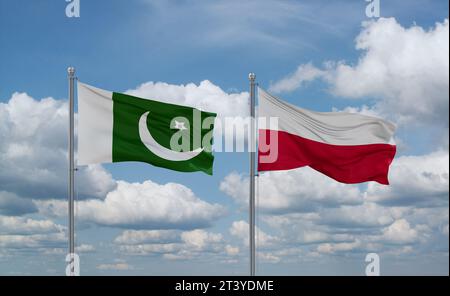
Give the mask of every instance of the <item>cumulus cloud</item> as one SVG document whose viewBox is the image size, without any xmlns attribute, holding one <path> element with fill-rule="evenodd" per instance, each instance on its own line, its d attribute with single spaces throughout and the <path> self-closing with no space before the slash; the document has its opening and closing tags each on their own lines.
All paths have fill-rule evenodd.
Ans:
<svg viewBox="0 0 450 296">
<path fill-rule="evenodd" d="M 185 231 L 181 232 L 176 230 L 153 230 L 149 231 L 143 230 L 126 230 L 113 241 L 117 244 L 124 246 L 134 246 L 132 247 L 128 247 L 128 250 L 135 250 L 138 248 L 150 251 L 157 252 L 158 250 L 169 251 L 188 249 L 192 251 L 203 251 L 209 249 L 210 245 L 223 244 L 223 238 L 221 234 L 208 232 L 201 229 L 196 229 L 191 231 Z"/>
<path fill-rule="evenodd" d="M 190 248 L 196 250 L 203 250 L 211 245 L 215 245 L 215 244 L 223 242 L 223 235 L 216 233 L 211 233 L 200 229 L 190 231 L 181 233 L 181 237 L 182 241 Z"/>
<path fill-rule="evenodd" d="M 285 204 L 283 210 L 279 210 L 276 198 L 273 202 L 277 210 L 273 212 L 263 198 L 270 195 L 261 193 L 258 210 L 261 210 L 261 220 L 263 229 L 272 231 L 277 234 L 278 251 L 287 251 L 276 254 L 272 251 L 264 255 L 274 256 L 272 262 L 299 260 L 298 253 L 303 252 L 303 258 L 318 256 L 330 256 L 344 253 L 352 256 L 361 252 L 376 252 L 387 255 L 406 256 L 412 252 L 429 253 L 448 250 L 447 236 L 448 230 L 448 152 L 436 152 L 427 155 L 410 157 L 399 157 L 397 166 L 393 165 L 391 169 L 391 185 L 382 187 L 371 183 L 359 186 L 345 185 L 341 191 L 335 190 L 337 198 L 348 193 L 344 188 L 356 188 L 358 193 L 353 196 L 360 202 L 350 203 L 339 202 L 330 207 L 326 200 L 318 200 L 311 212 L 296 208 L 290 210 Z M 307 178 L 296 178 L 296 170 L 283 172 L 284 176 L 278 180 L 279 185 L 271 183 L 264 189 L 260 175 L 259 187 L 262 192 L 270 192 L 272 196 L 281 196 L 279 202 L 283 204 L 284 192 L 289 192 L 292 188 L 314 186 L 301 183 Z M 222 183 L 221 189 L 232 197 L 240 205 L 246 205 L 248 194 L 248 183 L 241 183 L 245 178 L 238 174 L 234 173 L 226 177 Z M 244 237 L 242 244 L 248 236 L 248 224 L 243 221 L 234 225 L 233 232 Z M 292 245 L 296 245 L 295 252 L 287 252 Z M 325 190 L 323 185 L 321 189 L 315 189 L 319 194 Z M 298 198 L 303 196 L 292 194 L 292 198 Z M 335 182 L 330 179 L 326 182 Z M 311 191 L 310 195 L 317 194 Z M 306 170 L 302 168 L 297 171 Z"/>
<path fill-rule="evenodd" d="M 415 245 L 419 243 L 423 244 L 422 248 L 429 249 L 433 243 L 439 241 L 434 237 L 430 237 L 431 229 L 423 224 L 415 224 L 417 226 L 399 227 L 398 222 L 406 217 L 418 223 L 425 216 L 430 215 L 423 213 L 420 218 L 411 216 L 411 210 L 406 208 L 393 208 L 380 206 L 374 203 L 367 202 L 362 205 L 346 206 L 339 208 L 325 208 L 315 213 L 294 213 L 279 215 L 265 215 L 262 219 L 280 238 L 278 245 L 281 250 L 293 244 L 297 246 L 294 252 L 281 253 L 277 255 L 281 261 L 288 260 L 304 260 L 315 254 L 330 255 L 346 253 L 349 257 L 362 252 L 377 252 L 381 254 L 391 254 L 400 245 L 411 244 Z M 303 259 L 298 258 L 298 252 L 304 252 Z M 445 217 L 441 217 L 439 221 L 445 221 Z M 411 231 L 415 236 L 411 238 Z M 393 238 L 398 235 L 398 239 Z"/>
<path fill-rule="evenodd" d="M 225 251 L 227 255 L 231 256 L 235 256 L 239 254 L 240 252 L 240 251 L 239 247 L 234 246 L 230 245 L 226 245 L 225 247 Z M 447 226 L 447 235 L 448 233 L 448 224 Z"/>
<path fill-rule="evenodd" d="M 8 251 L 12 251 L 31 250 L 35 252 L 43 252 L 57 248 L 59 249 L 67 246 L 67 236 L 62 232 L 58 233 L 43 234 L 21 235 L 0 235 L 0 247 Z"/>
<path fill-rule="evenodd" d="M 0 103 L 0 190 L 12 193 L 22 197 L 40 199 L 67 198 L 67 145 L 68 123 L 68 106 L 66 101 L 49 98 L 37 100 L 24 93 L 14 93 L 7 103 Z M 80 198 L 103 198 L 106 193 L 115 187 L 115 183 L 110 174 L 100 166 L 81 168 L 77 173 L 77 180 Z"/>
<path fill-rule="evenodd" d="M 332 243 L 327 243 L 321 244 L 317 246 L 317 252 L 322 253 L 331 254 L 339 252 L 349 252 L 361 246 L 361 242 L 358 240 L 353 241 L 355 242 Z"/>
<path fill-rule="evenodd" d="M 358 204 L 362 203 L 362 196 L 360 191 L 357 186 L 347 185 L 337 182 L 312 169 L 307 167 L 288 171 L 268 172 L 261 174 L 258 178 L 258 202 L 258 206 L 261 210 L 274 213 L 279 212 L 306 212 L 314 211 L 319 207 L 325 206 L 334 207 L 344 204 Z M 220 190 L 230 196 L 242 206 L 247 205 L 248 201 L 248 178 L 240 174 L 233 172 L 226 176 L 220 185 Z"/>
<path fill-rule="evenodd" d="M 206 258 L 208 254 L 219 258 L 236 256 L 239 252 L 239 248 L 229 244 L 225 244 L 225 240 L 221 233 L 215 233 L 200 229 L 195 229 L 188 231 L 181 231 L 159 230 L 147 231 L 143 230 L 129 231 L 125 231 L 114 240 L 120 251 L 128 255 L 157 255 L 168 260 L 181 260 L 197 258 L 202 259 Z"/>
<path fill-rule="evenodd" d="M 211 204 L 200 199 L 188 188 L 180 184 L 174 183 L 169 183 L 162 185 L 149 181 L 141 183 L 130 183 L 123 181 L 119 181 L 116 189 L 108 193 L 104 200 L 95 199 L 80 201 L 76 203 L 77 217 L 80 221 L 92 222 L 101 225 L 130 228 L 147 229 L 190 229 L 209 226 L 214 220 L 224 215 L 225 210 L 220 204 Z M 41 213 L 49 215 L 62 216 L 66 215 L 66 203 L 61 201 L 53 200 L 51 201 L 37 201 L 36 203 Z"/>
<path fill-rule="evenodd" d="M 380 113 L 388 115 L 400 123 L 422 124 L 429 123 L 448 128 L 449 88 L 449 23 L 448 19 L 427 30 L 415 25 L 405 29 L 393 18 L 381 18 L 376 21 L 364 22 L 362 31 L 356 39 L 356 49 L 363 51 L 357 63 L 353 65 L 342 62 L 325 62 L 323 69 L 317 68 L 310 64 L 300 65 L 296 72 L 274 83 L 271 87 L 272 91 L 283 92 L 291 91 L 301 86 L 304 82 L 317 78 L 325 80 L 330 86 L 330 92 L 337 96 L 348 98 L 363 98 L 372 97 L 378 99 L 375 107 Z"/>
<path fill-rule="evenodd" d="M 298 66 L 297 70 L 293 73 L 271 85 L 269 91 L 277 93 L 284 92 L 289 92 L 299 88 L 306 83 L 317 79 L 322 77 L 326 75 L 326 71 L 320 69 L 312 65 L 312 63 L 303 64 Z"/>
<path fill-rule="evenodd" d="M 238 221 L 234 221 L 231 226 L 229 230 L 230 234 L 235 237 L 241 239 L 243 245 L 248 246 L 249 244 L 249 224 L 245 221 L 242 220 Z M 269 235 L 257 227 L 256 228 L 256 243 L 259 248 L 266 248 L 272 246 L 280 240 L 275 236 Z"/>
<path fill-rule="evenodd" d="M 281 260 L 282 259 L 278 256 L 277 256 L 270 252 L 257 252 L 257 260 L 258 258 L 259 262 L 268 263 L 279 263 Z"/>
<path fill-rule="evenodd" d="M 417 230 L 411 227 L 408 221 L 404 219 L 399 219 L 393 223 L 383 230 L 382 238 L 387 242 L 394 243 L 398 243 L 402 244 L 415 242 L 419 236 Z"/>
<path fill-rule="evenodd" d="M 276 256 L 282 261 L 294 262 L 301 260 L 321 260 L 330 256 L 345 254 L 346 257 L 359 257 L 361 253 L 374 252 L 388 256 L 407 258 L 412 252 L 418 256 L 444 253 L 448 251 L 448 237 L 445 233 L 446 225 L 448 225 L 448 208 L 425 208 L 381 206 L 371 202 L 366 202 L 362 205 L 344 206 L 344 210 L 330 208 L 326 208 L 316 213 L 292 213 L 280 215 L 263 215 L 262 220 L 266 226 L 277 234 L 280 238 L 276 252 Z M 291 250 L 286 246 L 297 246 Z M 290 252 L 277 252 L 284 249 Z M 299 258 L 298 253 L 303 253 Z"/>
<path fill-rule="evenodd" d="M 181 256 L 175 254 L 182 251 L 182 245 L 174 243 L 164 243 L 162 244 L 150 244 L 128 245 L 120 245 L 119 248 L 120 251 L 128 255 L 148 255 L 152 254 L 155 255 L 177 256 L 178 258 L 173 257 L 169 259 L 181 259 Z"/>
<path fill-rule="evenodd" d="M 117 244 L 126 245 L 133 245 L 151 243 L 165 243 L 177 241 L 179 237 L 179 233 L 174 230 L 127 230 L 123 232 L 119 236 L 115 238 L 114 242 Z"/>
<path fill-rule="evenodd" d="M 415 156 L 402 156 L 395 159 L 392 165 L 389 178 L 391 182 L 391 186 L 379 186 L 373 183 L 369 183 L 367 191 L 367 199 L 385 205 L 410 205 L 414 204 L 418 206 L 430 207 L 443 206 L 448 206 L 449 188 L 449 154 L 445 151 L 439 151 L 427 155 Z"/>
<path fill-rule="evenodd" d="M 248 249 L 248 239 L 249 227 L 246 221 L 241 220 L 233 222 L 229 229 L 231 237 L 227 237 L 220 233 L 211 232 L 203 229 L 195 229 L 190 231 L 170 230 L 154 230 L 150 231 L 144 230 L 127 230 L 121 233 L 114 241 L 120 252 L 127 255 L 148 256 L 159 256 L 164 259 L 169 260 L 216 260 L 223 263 L 230 264 L 236 264 L 241 260 L 245 260 L 244 250 Z M 299 248 L 289 247 L 282 245 L 278 237 L 266 233 L 257 228 L 257 246 L 258 250 L 257 254 L 258 262 L 273 263 L 278 263 L 284 258 L 288 258 L 298 256 L 301 251 Z"/>
<path fill-rule="evenodd" d="M 333 92 L 337 95 L 356 98 L 367 96 L 377 96 L 385 98 L 379 106 L 386 110 L 392 108 L 408 120 L 424 119 L 435 122 L 437 117 L 441 122 L 444 118 L 448 123 L 448 108 L 449 76 L 449 22 L 437 23 L 433 29 L 427 31 L 417 25 L 405 29 L 392 18 L 388 19 L 383 19 L 365 24 L 363 30 L 356 40 L 356 48 L 364 51 L 364 55 L 355 67 L 344 64 L 338 64 L 333 79 Z"/>
<path fill-rule="evenodd" d="M 336 209 L 323 209 L 319 211 L 319 218 L 317 219 L 317 223 L 327 225 L 334 228 L 343 228 L 349 231 L 358 231 L 362 228 L 373 228 L 385 226 L 391 224 L 395 219 L 397 217 L 401 215 L 402 211 L 401 209 L 383 207 L 371 202 L 365 202 L 361 205 L 351 206 L 343 206 Z"/>
<path fill-rule="evenodd" d="M 95 246 L 94 246 L 90 244 L 80 244 L 80 245 L 75 247 L 75 252 L 78 253 L 91 253 L 95 251 Z"/>
<path fill-rule="evenodd" d="M 16 217 L 0 216 L 0 232 L 3 234 L 18 234 L 22 235 L 31 234 L 40 234 L 56 232 L 61 232 L 65 229 L 63 226 L 56 224 L 50 220 L 37 220 L 29 218 L 21 217 Z"/>
<path fill-rule="evenodd" d="M 22 217 L 4 216 L 0 216 L 0 244 L 1 252 L 6 255 L 12 255 L 24 252 L 36 252 L 44 254 L 50 254 L 61 253 L 67 245 L 67 238 L 64 226 L 57 224 L 50 220 L 40 220 Z"/>
<path fill-rule="evenodd" d="M 261 218 L 263 222 L 276 232 L 282 242 L 286 245 L 293 245 L 297 246 L 299 250 L 303 247 L 316 245 L 321 243 L 344 242 L 349 242 L 354 240 L 355 236 L 340 229 L 332 229 L 333 226 L 331 226 L 324 222 L 322 216 L 316 213 L 288 213 L 290 214 L 278 215 L 265 215 Z M 287 252 L 286 256 L 290 256 L 292 254 Z M 334 209 L 330 209 L 331 213 Z"/>
</svg>

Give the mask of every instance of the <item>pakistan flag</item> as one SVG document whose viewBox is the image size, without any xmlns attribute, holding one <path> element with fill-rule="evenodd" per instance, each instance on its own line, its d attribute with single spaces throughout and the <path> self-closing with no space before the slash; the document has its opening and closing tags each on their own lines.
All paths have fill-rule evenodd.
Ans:
<svg viewBox="0 0 450 296">
<path fill-rule="evenodd" d="M 85 165 L 99 163 L 134 161 L 145 162 L 156 166 L 184 172 L 202 171 L 212 176 L 214 157 L 212 153 L 212 147 L 215 113 L 205 112 L 194 108 L 144 99 L 124 94 L 106 91 L 78 82 L 78 152 L 77 165 Z"/>
</svg>

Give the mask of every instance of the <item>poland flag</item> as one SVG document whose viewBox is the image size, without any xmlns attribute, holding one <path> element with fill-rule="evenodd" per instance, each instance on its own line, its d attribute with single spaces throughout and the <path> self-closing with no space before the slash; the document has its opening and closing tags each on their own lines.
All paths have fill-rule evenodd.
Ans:
<svg viewBox="0 0 450 296">
<path fill-rule="evenodd" d="M 258 89 L 259 95 L 258 117 L 263 118 L 278 118 L 278 128 L 259 128 L 258 155 L 258 171 L 288 170 L 304 166 L 308 166 L 342 183 L 359 183 L 369 181 L 374 181 L 388 185 L 388 170 L 396 152 L 396 147 L 391 138 L 396 128 L 393 124 L 377 118 L 363 115 L 343 112 L 315 112 L 299 108 L 283 101 L 269 94 L 262 89 Z"/>
</svg>

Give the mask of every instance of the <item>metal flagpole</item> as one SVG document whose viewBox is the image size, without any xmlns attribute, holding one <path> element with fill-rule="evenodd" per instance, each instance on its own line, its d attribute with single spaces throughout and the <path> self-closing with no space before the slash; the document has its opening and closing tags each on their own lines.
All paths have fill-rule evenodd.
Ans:
<svg viewBox="0 0 450 296">
<path fill-rule="evenodd" d="M 75 72 L 75 68 L 70 66 L 67 70 L 68 74 L 69 84 L 69 183 L 68 187 L 69 195 L 68 205 L 69 225 L 69 250 L 70 258 L 71 262 L 69 263 L 71 267 L 70 270 L 70 275 L 73 276 L 75 275 L 74 264 L 75 243 L 74 232 L 74 175 L 75 171 L 74 160 L 74 92 Z"/>
<path fill-rule="evenodd" d="M 251 131 L 250 136 L 250 184 L 249 207 L 249 232 L 250 254 L 250 275 L 253 276 L 255 275 L 255 256 L 256 251 L 255 244 L 255 174 L 255 158 L 256 154 L 255 135 L 256 131 L 255 130 L 255 82 L 256 76 L 253 72 L 249 74 L 250 88 L 250 108 L 251 120 L 250 127 Z"/>
</svg>

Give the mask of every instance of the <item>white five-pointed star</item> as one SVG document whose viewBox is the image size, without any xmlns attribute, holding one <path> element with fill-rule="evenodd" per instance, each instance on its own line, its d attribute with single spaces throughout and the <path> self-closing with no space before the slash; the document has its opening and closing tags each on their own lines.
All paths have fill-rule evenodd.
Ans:
<svg viewBox="0 0 450 296">
<path fill-rule="evenodd" d="M 187 128 L 185 126 L 185 122 L 180 122 L 176 120 L 175 121 L 175 127 L 173 128 L 177 129 L 182 130 L 180 131 L 187 130 Z"/>
</svg>

